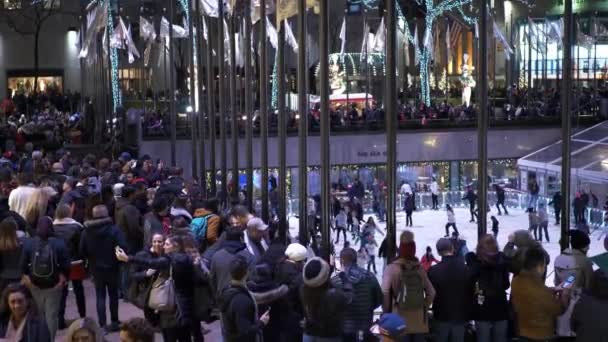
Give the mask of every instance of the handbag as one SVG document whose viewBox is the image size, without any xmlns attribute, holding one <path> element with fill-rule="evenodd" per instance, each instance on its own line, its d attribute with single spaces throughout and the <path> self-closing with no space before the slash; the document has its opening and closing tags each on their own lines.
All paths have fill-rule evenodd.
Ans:
<svg viewBox="0 0 608 342">
<path fill-rule="evenodd" d="M 81 281 L 87 278 L 87 271 L 83 260 L 75 260 L 77 261 L 72 261 L 70 267 L 69 280 L 77 280 Z"/>
<path fill-rule="evenodd" d="M 152 285 L 148 302 L 148 307 L 156 311 L 163 312 L 169 312 L 174 311 L 176 305 L 175 294 L 175 290 L 174 281 L 172 275 L 172 266 L 170 266 L 170 274 L 168 279 L 164 279 L 161 277 L 157 278 Z"/>
</svg>

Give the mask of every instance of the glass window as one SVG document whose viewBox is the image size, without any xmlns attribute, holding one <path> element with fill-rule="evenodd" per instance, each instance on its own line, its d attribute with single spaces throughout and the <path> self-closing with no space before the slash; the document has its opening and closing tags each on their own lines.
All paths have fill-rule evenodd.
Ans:
<svg viewBox="0 0 608 342">
<path fill-rule="evenodd" d="M 3 0 L 3 8 L 8 10 L 12 10 L 21 9 L 21 0 Z"/>
</svg>

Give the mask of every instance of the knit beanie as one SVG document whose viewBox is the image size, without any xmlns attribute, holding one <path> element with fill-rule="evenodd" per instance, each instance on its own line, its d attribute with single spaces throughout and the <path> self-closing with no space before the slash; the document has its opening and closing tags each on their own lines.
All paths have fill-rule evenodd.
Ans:
<svg viewBox="0 0 608 342">
<path fill-rule="evenodd" d="M 328 263 L 324 260 L 318 257 L 314 257 L 307 262 L 304 267 L 303 272 L 303 281 L 306 286 L 314 288 L 319 287 L 323 285 L 328 281 L 330 273 L 330 267 Z"/>
<path fill-rule="evenodd" d="M 572 248 L 578 250 L 584 249 L 586 247 L 590 245 L 590 239 L 588 235 L 584 232 L 579 230 L 571 230 L 570 233 L 570 243 Z"/>
<path fill-rule="evenodd" d="M 290 260 L 296 262 L 302 261 L 306 259 L 308 251 L 307 250 L 304 246 L 298 243 L 293 243 L 289 245 L 285 251 L 285 256 Z"/>
</svg>

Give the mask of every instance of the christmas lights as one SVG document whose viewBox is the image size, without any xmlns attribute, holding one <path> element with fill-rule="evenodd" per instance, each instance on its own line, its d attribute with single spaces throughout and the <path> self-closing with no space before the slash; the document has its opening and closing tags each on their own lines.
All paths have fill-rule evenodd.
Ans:
<svg viewBox="0 0 608 342">
<path fill-rule="evenodd" d="M 118 53 L 116 48 L 110 48 L 110 64 L 111 69 L 110 72 L 111 76 L 112 92 L 113 108 L 114 112 L 122 104 L 122 100 L 120 84 L 119 77 L 119 60 Z M 114 28 L 112 12 L 112 6 L 107 6 L 108 10 L 108 21 L 107 25 L 108 31 L 108 36 L 112 38 L 113 34 Z"/>
</svg>

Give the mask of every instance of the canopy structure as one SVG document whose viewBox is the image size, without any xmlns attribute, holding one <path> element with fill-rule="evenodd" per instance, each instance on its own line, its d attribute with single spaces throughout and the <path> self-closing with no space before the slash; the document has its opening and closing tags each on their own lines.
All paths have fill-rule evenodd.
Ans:
<svg viewBox="0 0 608 342">
<path fill-rule="evenodd" d="M 608 183 L 608 121 L 606 121 L 581 131 L 573 135 L 571 145 L 571 173 L 574 181 L 595 183 L 604 184 Z M 546 175 L 559 175 L 561 171 L 562 155 L 561 157 L 562 141 L 557 142 L 525 156 L 518 160 L 518 166 L 522 170 L 541 172 L 545 171 Z"/>
</svg>

